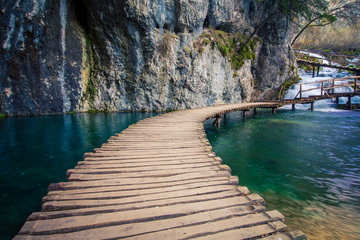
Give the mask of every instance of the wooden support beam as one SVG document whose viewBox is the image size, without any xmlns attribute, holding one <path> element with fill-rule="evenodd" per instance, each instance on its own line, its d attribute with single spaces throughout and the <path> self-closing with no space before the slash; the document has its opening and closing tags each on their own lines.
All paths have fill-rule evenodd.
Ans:
<svg viewBox="0 0 360 240">
<path fill-rule="evenodd" d="M 314 109 L 314 102 L 311 102 L 311 108 L 310 108 L 312 112 Z"/>
<path fill-rule="evenodd" d="M 323 98 L 323 92 L 324 82 L 321 82 L 321 98 Z"/>
<path fill-rule="evenodd" d="M 213 121 L 212 126 L 215 126 L 216 124 L 217 128 L 220 128 L 221 119 L 221 115 L 216 115 L 215 118 L 214 123 Z"/>
<path fill-rule="evenodd" d="M 351 96 L 348 96 L 348 104 L 349 110 L 353 110 L 352 109 Z"/>
<path fill-rule="evenodd" d="M 272 114 L 275 114 L 276 110 L 276 107 L 272 107 Z"/>
<path fill-rule="evenodd" d="M 292 109 L 294 112 L 295 108 L 295 104 L 292 104 Z"/>
<path fill-rule="evenodd" d="M 317 65 L 313 64 L 313 74 L 312 76 L 314 79 L 315 75 L 315 70 L 316 66 Z"/>
<path fill-rule="evenodd" d="M 317 70 L 317 78 L 319 76 L 320 66 L 321 65 L 316 66 L 318 67 Z"/>
<path fill-rule="evenodd" d="M 249 109 L 245 109 L 241 111 L 243 111 L 243 118 L 247 117 L 246 116 L 246 112 L 250 110 Z"/>
<path fill-rule="evenodd" d="M 257 114 L 257 110 L 258 109 L 254 108 L 253 115 L 256 116 Z"/>
</svg>

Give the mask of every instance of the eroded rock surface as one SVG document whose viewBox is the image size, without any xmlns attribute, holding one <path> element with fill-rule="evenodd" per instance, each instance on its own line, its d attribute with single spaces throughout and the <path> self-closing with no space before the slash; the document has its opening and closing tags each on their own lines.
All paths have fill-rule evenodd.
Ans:
<svg viewBox="0 0 360 240">
<path fill-rule="evenodd" d="M 0 68 L 0 112 L 7 114 L 34 114 L 85 111 L 91 109 L 117 111 L 132 110 L 158 111 L 198 107 L 221 103 L 233 103 L 263 99 L 274 98 L 281 85 L 292 73 L 294 59 L 288 43 L 290 29 L 288 19 L 282 18 L 271 21 L 259 31 L 260 41 L 255 44 L 255 59 L 246 59 L 240 68 L 232 67 L 232 59 L 220 50 L 216 42 L 202 42 L 204 34 L 217 34 L 222 32 L 248 34 L 253 30 L 255 12 L 252 0 L 210 0 L 206 1 L 184 0 L 138 0 L 110 1 L 88 0 L 37 0 L 13 1 L 7 0 L 0 3 Z M 223 30 L 218 33 L 215 29 Z"/>
</svg>

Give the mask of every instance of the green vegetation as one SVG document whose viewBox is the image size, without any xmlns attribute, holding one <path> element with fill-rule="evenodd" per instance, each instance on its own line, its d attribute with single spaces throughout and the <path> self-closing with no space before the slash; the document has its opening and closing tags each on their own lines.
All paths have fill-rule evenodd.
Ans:
<svg viewBox="0 0 360 240">
<path fill-rule="evenodd" d="M 349 49 L 341 52 L 346 55 L 352 55 L 350 56 L 356 55 L 360 55 L 360 49 Z"/>
<path fill-rule="evenodd" d="M 82 101 L 87 100 L 93 101 L 95 98 L 97 90 L 96 83 L 96 75 L 94 59 L 94 54 L 92 46 L 92 42 L 90 38 L 87 36 L 85 32 L 83 32 L 83 45 L 85 49 L 83 55 L 82 72 L 84 84 L 85 91 L 82 97 Z"/>
<path fill-rule="evenodd" d="M 294 66 L 290 66 L 289 69 L 289 76 L 292 76 L 284 82 L 281 87 L 279 93 L 279 99 L 282 99 L 284 95 L 285 92 L 293 85 L 297 83 L 301 80 L 298 74 L 298 71 L 296 67 Z"/>
<path fill-rule="evenodd" d="M 198 41 L 194 43 L 194 47 L 200 50 L 206 46 L 210 44 L 212 48 L 216 48 L 221 52 L 222 56 L 227 58 L 231 61 L 231 65 L 234 70 L 239 70 L 244 64 L 246 60 L 255 60 L 256 54 L 256 46 L 261 40 L 258 36 L 249 41 L 249 44 L 243 45 L 246 36 L 242 35 L 239 33 L 230 33 L 219 30 L 216 30 L 212 28 L 204 29 L 204 30 Z"/>
<path fill-rule="evenodd" d="M 2 113 L 0 113 L 0 119 L 5 117 L 8 116 Z"/>
</svg>

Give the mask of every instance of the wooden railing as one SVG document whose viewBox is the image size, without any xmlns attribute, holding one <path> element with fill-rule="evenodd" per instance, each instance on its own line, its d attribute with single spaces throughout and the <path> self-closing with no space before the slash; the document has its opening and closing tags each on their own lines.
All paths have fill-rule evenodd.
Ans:
<svg viewBox="0 0 360 240">
<path fill-rule="evenodd" d="M 334 91 L 336 88 L 351 87 L 354 91 L 349 93 L 358 93 L 360 89 L 360 76 L 351 76 L 349 77 L 336 78 L 325 80 L 317 81 L 305 83 L 295 84 L 296 85 L 300 85 L 300 89 L 296 96 L 295 95 L 294 99 L 300 98 L 298 99 L 303 99 L 303 94 L 304 92 L 308 92 L 314 90 L 320 89 L 321 91 L 320 97 L 323 98 L 331 98 L 335 93 Z M 321 83 L 321 86 L 303 90 L 303 85 L 313 84 L 316 83 Z M 348 94 L 348 92 L 347 92 L 343 94 Z"/>
</svg>

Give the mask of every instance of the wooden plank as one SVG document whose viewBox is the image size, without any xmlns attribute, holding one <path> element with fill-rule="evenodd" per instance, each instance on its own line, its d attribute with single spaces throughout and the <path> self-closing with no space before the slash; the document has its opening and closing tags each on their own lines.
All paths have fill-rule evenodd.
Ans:
<svg viewBox="0 0 360 240">
<path fill-rule="evenodd" d="M 96 171 L 92 171 L 84 169 L 78 169 L 68 170 L 67 175 L 67 180 L 72 181 L 100 180 L 104 179 L 121 178 L 139 178 L 162 177 L 166 177 L 188 173 L 207 171 L 218 171 L 220 172 L 226 170 L 226 168 L 223 168 L 222 165 L 217 166 L 205 167 L 201 169 L 196 168 L 182 169 L 160 170 L 144 172 L 140 175 L 136 172 L 126 172 L 119 170 L 115 173 L 111 170 L 100 171 L 102 170 Z"/>
<path fill-rule="evenodd" d="M 246 196 L 241 197 L 236 197 L 230 198 L 197 203 L 192 203 L 161 207 L 140 209 L 138 210 L 125 211 L 108 213 L 102 213 L 91 215 L 69 217 L 53 219 L 31 221 L 27 221 L 19 232 L 21 234 L 50 234 L 70 232 L 100 227 L 123 224 L 130 222 L 141 222 L 188 215 L 199 212 L 214 210 L 229 207 L 252 204 Z"/>
<path fill-rule="evenodd" d="M 209 201 L 241 196 L 240 191 L 222 191 L 224 192 L 211 193 L 199 195 L 187 196 L 156 200 L 151 200 L 143 202 L 128 203 L 122 204 L 115 200 L 110 201 L 100 201 L 104 205 L 99 205 L 99 201 L 81 200 L 73 201 L 46 202 L 43 206 L 42 212 L 36 212 L 30 215 L 29 220 L 35 220 L 56 218 L 63 217 L 86 215 L 119 211 L 124 211 L 157 207 L 169 206 L 173 205 Z M 251 201 L 257 206 L 262 199 L 256 200 L 256 199 Z"/>
<path fill-rule="evenodd" d="M 122 168 L 147 167 L 153 166 L 163 167 L 167 166 L 170 167 L 185 164 L 183 165 L 198 164 L 204 164 L 208 163 L 217 164 L 222 162 L 220 159 L 220 161 L 214 158 L 210 158 L 198 157 L 200 158 L 186 159 L 175 159 L 169 160 L 165 159 L 161 159 L 161 161 L 129 161 L 129 162 L 125 160 L 120 161 L 118 160 L 113 160 L 85 161 L 87 160 L 78 162 L 77 167 L 81 168 L 82 167 L 89 167 L 89 168 L 93 167 L 95 168 L 103 166 L 116 167 Z"/>
<path fill-rule="evenodd" d="M 198 180 L 202 180 L 217 177 L 230 177 L 230 173 L 226 171 L 213 171 L 209 172 L 205 172 L 187 173 L 174 176 L 165 177 L 147 178 L 124 178 L 126 177 L 111 179 L 99 180 L 76 182 L 76 181 L 64 183 L 60 183 L 59 186 L 52 186 L 52 189 L 60 189 L 58 188 L 66 189 L 87 188 L 97 186 L 112 186 L 116 185 L 121 186 L 127 185 L 131 187 L 134 186 L 140 186 L 144 187 L 148 184 L 171 183 L 177 183 L 183 181 Z"/>
<path fill-rule="evenodd" d="M 164 188 L 156 189 L 151 189 L 120 191 L 109 191 L 104 194 L 104 192 L 81 193 L 73 194 L 66 194 L 49 195 L 43 198 L 43 201 L 54 201 L 69 200 L 92 199 L 108 199 L 119 198 L 136 197 L 140 195 L 145 196 L 143 195 L 165 194 L 171 197 L 173 192 L 178 196 L 184 192 L 191 194 L 196 194 L 197 190 L 199 192 L 197 194 L 202 194 L 206 190 L 216 192 L 227 190 L 235 190 L 238 186 L 231 185 L 226 182 L 220 181 L 222 182 L 212 182 L 208 183 L 206 182 L 184 185 Z"/>
<path fill-rule="evenodd" d="M 198 225 L 193 225 L 185 227 L 174 228 L 158 232 L 148 233 L 150 234 L 144 234 L 136 237 L 137 240 L 160 239 L 190 239 L 195 238 L 198 236 L 204 236 L 221 232 L 235 229 L 244 228 L 245 231 L 249 230 L 248 226 L 260 225 L 268 223 L 274 221 L 284 220 L 284 218 L 281 214 L 276 211 L 266 212 L 244 215 L 246 216 L 241 216 L 233 217 L 226 219 L 215 221 L 210 221 L 206 223 Z M 262 233 L 257 233 L 262 236 Z"/>
<path fill-rule="evenodd" d="M 162 157 L 158 155 L 159 156 L 154 156 L 142 158 L 136 158 L 108 157 L 88 157 L 84 158 L 84 163 L 93 162 L 99 162 L 118 163 L 144 163 L 149 162 L 153 163 L 165 161 L 169 162 L 170 161 L 175 162 L 181 160 L 192 162 L 194 162 L 198 159 L 202 159 L 201 160 L 209 158 L 214 158 L 216 154 L 208 153 L 205 153 L 201 154 L 197 154 L 181 156 L 166 156 Z"/>
<path fill-rule="evenodd" d="M 209 192 L 205 194 L 199 195 L 180 196 L 176 197 L 169 198 L 165 196 L 163 199 L 156 198 L 157 196 L 147 196 L 148 201 L 144 201 L 141 199 L 136 199 L 135 202 L 128 201 L 117 199 L 83 200 L 55 201 L 45 202 L 42 207 L 42 211 L 52 211 L 67 210 L 76 209 L 81 212 L 85 212 L 89 211 L 94 212 L 90 208 L 95 208 L 100 206 L 104 207 L 108 210 L 107 206 L 111 206 L 110 209 L 120 211 L 120 210 L 137 209 L 145 207 L 154 206 L 158 206 L 174 204 L 189 203 L 198 201 L 199 202 L 218 199 L 237 196 L 243 195 L 240 190 L 236 191 L 232 191 L 228 190 L 228 191 L 213 192 Z M 260 196 L 256 194 L 250 194 L 252 195 L 241 196 L 239 204 L 243 205 L 245 204 L 249 204 L 249 202 L 259 204 L 264 204 L 264 200 Z M 86 210 L 81 209 L 86 207 Z"/>
<path fill-rule="evenodd" d="M 286 230 L 286 225 L 280 221 L 276 221 L 274 222 L 270 222 L 266 224 L 253 226 L 225 231 L 213 234 L 209 234 L 209 235 L 192 238 L 193 239 L 202 240 L 200 239 L 213 240 L 223 239 L 232 240 L 245 239 L 249 239 L 257 237 L 261 237 L 268 234 L 271 234 L 284 231 Z"/>
<path fill-rule="evenodd" d="M 206 187 L 184 190 L 180 191 L 159 192 L 151 194 L 151 193 L 144 195 L 133 195 L 129 194 L 122 197 L 121 193 L 111 192 L 107 194 L 97 193 L 82 194 L 66 195 L 56 195 L 48 196 L 44 197 L 44 202 L 43 206 L 45 206 L 47 201 L 53 201 L 49 205 L 67 206 L 71 206 L 71 204 L 79 206 L 80 204 L 83 206 L 91 206 L 123 204 L 166 199 L 200 195 L 201 194 L 206 194 L 217 193 L 227 191 L 237 191 L 237 187 L 230 185 Z M 250 202 L 251 195 L 247 195 L 244 199 Z"/>
<path fill-rule="evenodd" d="M 82 172 L 80 171 L 89 172 L 94 172 L 94 173 L 102 171 L 109 172 L 107 173 L 114 172 L 141 172 L 146 171 L 148 172 L 153 171 L 173 169 L 192 169 L 206 167 L 216 166 L 221 165 L 219 162 L 213 162 L 207 161 L 209 162 L 205 162 L 196 164 L 184 164 L 186 163 L 180 164 L 182 163 L 168 165 L 152 166 L 147 166 L 143 167 L 139 166 L 124 166 L 120 164 L 105 164 L 89 165 L 85 164 L 77 166 L 75 168 L 73 171 L 80 173 Z"/>
<path fill-rule="evenodd" d="M 85 154 L 84 157 L 98 158 L 109 157 L 117 157 L 119 160 L 124 159 L 142 159 L 157 158 L 180 157 L 190 156 L 201 155 L 203 156 L 207 154 L 205 150 L 201 152 L 191 153 L 187 152 L 179 153 L 163 153 L 143 154 L 145 153 L 137 154 L 130 154 L 126 155 L 126 156 L 120 153 L 116 152 L 88 153 Z"/>
<path fill-rule="evenodd" d="M 155 183 L 135 185 L 120 185 L 116 184 L 116 182 L 111 185 L 103 185 L 95 184 L 91 187 L 83 188 L 63 188 L 63 190 L 49 190 L 47 195 L 72 194 L 99 192 L 120 191 L 141 190 L 145 189 L 150 190 L 167 188 L 171 188 L 179 186 L 191 186 L 194 184 L 215 184 L 220 183 L 232 185 L 238 185 L 238 179 L 234 177 L 229 178 L 225 177 L 215 177 L 208 180 L 202 179 L 197 179 L 185 181 L 170 182 L 160 183 Z"/>
<path fill-rule="evenodd" d="M 46 235 L 41 236 L 21 235 L 16 236 L 15 240 L 32 239 L 38 239 L 36 240 L 46 239 L 114 239 L 141 235 L 147 233 L 185 226 L 189 226 L 227 218 L 235 216 L 242 216 L 259 212 L 264 211 L 264 207 L 260 206 L 243 206 L 231 207 L 197 213 L 185 216 L 171 218 L 171 222 L 169 219 L 163 219 L 147 222 L 141 222 L 97 228 L 79 231 L 70 233 Z"/>
</svg>

